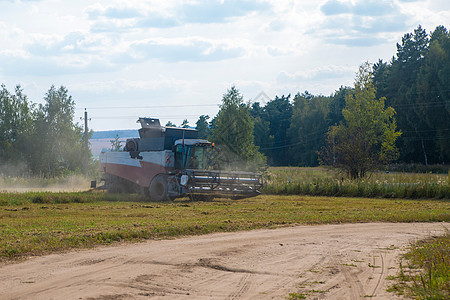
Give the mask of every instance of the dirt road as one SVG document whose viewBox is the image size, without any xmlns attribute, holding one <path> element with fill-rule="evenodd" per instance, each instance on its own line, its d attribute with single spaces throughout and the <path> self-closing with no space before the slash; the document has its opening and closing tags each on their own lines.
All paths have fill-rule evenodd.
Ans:
<svg viewBox="0 0 450 300">
<path fill-rule="evenodd" d="M 284 299 L 292 292 L 309 294 L 307 299 L 384 299 L 393 299 L 397 297 L 385 291 L 388 284 L 387 276 L 396 274 L 399 255 L 408 242 L 420 238 L 444 233 L 444 226 L 450 228 L 450 223 L 411 223 L 407 224 L 371 223 L 359 224 L 304 226 L 245 232 L 213 234 L 169 240 L 154 241 L 37 257 L 18 264 L 11 264 L 0 267 L 0 299 L 7 299 L 229 299 Z"/>
</svg>

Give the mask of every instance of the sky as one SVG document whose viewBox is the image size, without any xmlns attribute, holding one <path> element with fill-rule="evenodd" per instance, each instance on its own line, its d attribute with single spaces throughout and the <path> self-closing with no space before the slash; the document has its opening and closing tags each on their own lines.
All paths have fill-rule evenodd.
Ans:
<svg viewBox="0 0 450 300">
<path fill-rule="evenodd" d="M 396 54 L 396 45 L 405 33 L 412 32 L 419 24 L 429 32 L 441 24 L 450 29 L 450 0 L 444 0 L 296 0 L 160 0 L 95 1 L 31 0 L 0 0 L 0 83 L 4 83 L 11 93 L 19 83 L 31 102 L 41 103 L 51 85 L 66 87 L 76 104 L 75 121 L 80 120 L 86 108 L 90 119 L 89 127 L 95 131 L 140 128 L 136 121 L 140 117 L 159 118 L 163 126 L 169 120 L 179 126 L 185 118 L 192 127 L 201 115 L 216 116 L 222 96 L 234 85 L 247 101 L 258 101 L 264 103 L 278 96 L 307 92 L 329 96 L 341 86 L 352 86 L 358 66 L 365 62 L 389 61 Z"/>
</svg>

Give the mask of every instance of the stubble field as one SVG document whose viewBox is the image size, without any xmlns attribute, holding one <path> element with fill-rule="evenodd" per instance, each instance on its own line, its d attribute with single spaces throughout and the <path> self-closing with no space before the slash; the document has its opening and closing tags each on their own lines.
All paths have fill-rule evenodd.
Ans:
<svg viewBox="0 0 450 300">
<path fill-rule="evenodd" d="M 119 195 L 87 192 L 69 193 L 32 192 L 28 193 L 0 193 L 0 256 L 2 260 L 8 260 L 78 248 L 85 248 L 118 242 L 168 238 L 180 236 L 287 226 L 302 224 L 331 224 L 369 222 L 431 222 L 450 221 L 450 201 L 446 200 L 387 199 L 346 197 L 325 197 L 265 195 L 241 200 L 219 199 L 209 202 L 193 202 L 186 198 L 169 203 L 146 202 L 146 199 L 136 195 Z"/>
</svg>

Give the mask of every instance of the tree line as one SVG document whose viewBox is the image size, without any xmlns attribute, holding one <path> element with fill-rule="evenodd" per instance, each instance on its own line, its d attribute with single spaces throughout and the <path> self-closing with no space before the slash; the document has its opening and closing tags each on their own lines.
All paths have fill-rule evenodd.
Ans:
<svg viewBox="0 0 450 300">
<path fill-rule="evenodd" d="M 390 142 L 384 141 L 384 146 L 380 144 L 376 147 L 384 147 L 384 158 L 369 158 L 370 164 L 378 165 L 382 162 L 395 161 L 403 163 L 438 164 L 449 163 L 450 159 L 450 34 L 444 26 L 439 26 L 429 34 L 419 25 L 414 31 L 403 36 L 401 43 L 397 44 L 397 52 L 388 63 L 380 60 L 365 70 L 371 85 L 369 95 L 373 105 L 380 105 L 373 99 L 382 99 L 383 105 L 390 109 L 378 112 L 395 124 L 396 129 L 390 128 Z M 269 165 L 282 166 L 317 166 L 320 162 L 330 164 L 336 163 L 336 146 L 341 147 L 347 146 L 360 147 L 355 140 L 347 140 L 349 144 L 336 145 L 343 137 L 329 132 L 342 124 L 346 125 L 351 117 L 346 107 L 358 91 L 356 79 L 355 87 L 341 87 L 330 96 L 314 95 L 308 92 L 298 93 L 294 96 L 288 95 L 277 96 L 272 100 L 263 105 L 258 102 L 238 105 L 246 105 L 248 113 L 252 118 L 254 143 L 266 158 Z M 218 130 L 215 117 L 208 123 L 208 116 L 201 115 L 196 124 L 202 136 L 214 138 L 214 132 Z M 325 153 L 331 142 L 335 146 L 334 162 Z M 371 118 L 367 111 L 359 115 L 360 120 Z"/>
<path fill-rule="evenodd" d="M 63 175 L 69 172 L 81 172 L 85 155 L 83 142 L 84 134 L 81 126 L 74 122 L 75 103 L 65 87 L 58 88 L 51 86 L 44 98 L 45 104 L 37 104 L 30 101 L 24 93 L 20 86 L 16 86 L 15 91 L 11 94 L 2 83 L 0 92 L 0 171 L 5 174 L 18 175 L 30 174 L 45 177 L 53 177 Z"/>
</svg>

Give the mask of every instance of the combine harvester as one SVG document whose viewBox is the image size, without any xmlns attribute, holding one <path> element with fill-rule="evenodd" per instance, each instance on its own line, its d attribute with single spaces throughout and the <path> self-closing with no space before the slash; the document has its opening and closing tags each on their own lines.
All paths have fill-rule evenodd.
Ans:
<svg viewBox="0 0 450 300">
<path fill-rule="evenodd" d="M 145 118 L 139 118 L 137 122 L 140 122 L 142 128 L 138 130 L 140 138 L 128 139 L 123 151 L 103 151 L 100 155 L 100 168 L 105 174 L 105 187 L 112 192 L 136 192 L 145 194 L 155 201 L 161 201 L 172 200 L 178 197 L 188 196 L 195 200 L 210 200 L 216 197 L 244 198 L 259 195 L 259 190 L 263 185 L 261 173 L 210 170 L 213 162 L 209 161 L 208 154 L 215 145 L 205 139 L 198 139 L 198 131 L 193 129 L 169 127 L 164 127 L 160 125 L 159 119 Z"/>
</svg>

